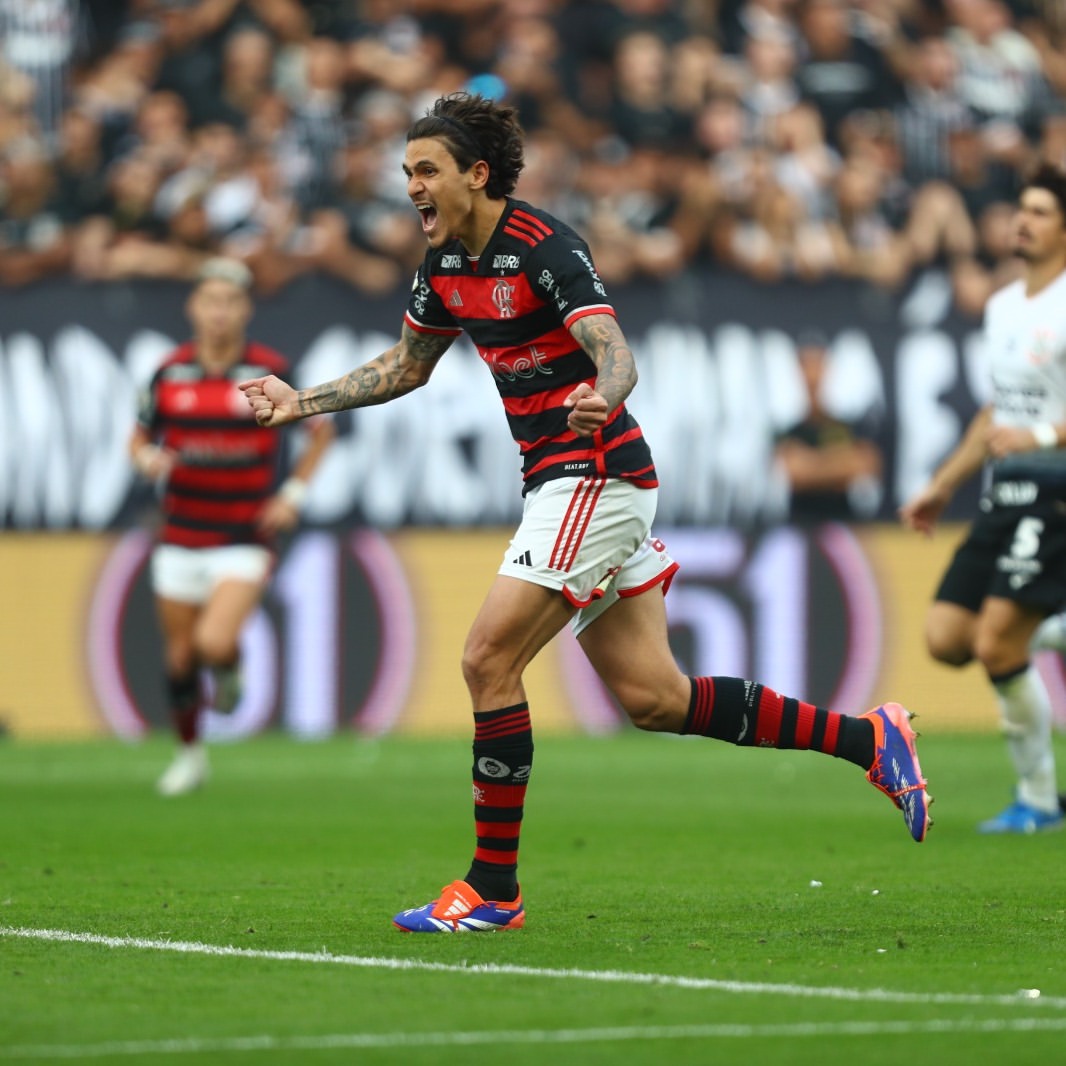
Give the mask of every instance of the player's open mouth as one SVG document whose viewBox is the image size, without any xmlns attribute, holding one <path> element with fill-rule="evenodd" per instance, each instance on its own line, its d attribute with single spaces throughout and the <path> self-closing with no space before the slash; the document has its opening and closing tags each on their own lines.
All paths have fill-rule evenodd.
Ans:
<svg viewBox="0 0 1066 1066">
<path fill-rule="evenodd" d="M 416 206 L 421 216 L 422 227 L 425 234 L 429 234 L 433 229 L 437 219 L 437 209 L 431 205 L 421 204 Z"/>
</svg>

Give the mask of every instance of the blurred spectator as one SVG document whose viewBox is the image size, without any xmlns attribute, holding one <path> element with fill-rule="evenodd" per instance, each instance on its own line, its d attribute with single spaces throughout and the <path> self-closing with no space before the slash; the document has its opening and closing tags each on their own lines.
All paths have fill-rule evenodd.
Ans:
<svg viewBox="0 0 1066 1066">
<path fill-rule="evenodd" d="M 1014 250 L 1013 223 L 1016 206 L 1006 202 L 993 202 L 983 210 L 977 220 L 977 244 L 974 256 L 955 261 L 951 274 L 955 305 L 963 313 L 977 320 L 982 317 L 987 300 L 995 291 L 1022 276 L 1022 264 Z"/>
<path fill-rule="evenodd" d="M 425 240 L 416 214 L 381 195 L 378 184 L 379 156 L 372 145 L 353 143 L 345 149 L 342 166 L 343 172 L 336 203 L 312 213 L 310 222 L 312 229 L 323 239 L 328 240 L 331 257 L 337 261 L 347 256 L 348 249 L 359 249 L 398 263 L 406 274 L 411 275 L 425 255 Z M 360 278 L 358 266 L 333 272 Z M 385 276 L 391 276 L 392 271 L 374 271 Z M 372 286 L 376 291 L 381 287 L 379 283 Z"/>
<path fill-rule="evenodd" d="M 607 0 L 586 0 L 577 3 L 563 5 L 556 16 L 555 23 L 562 48 L 561 73 L 566 96 L 576 103 L 581 112 L 599 121 L 606 121 L 612 95 L 614 48 L 618 14 L 617 8 Z"/>
<path fill-rule="evenodd" d="M 890 289 L 896 289 L 903 283 L 911 266 L 910 250 L 906 238 L 893 222 L 887 206 L 885 173 L 871 157 L 857 154 L 846 158 L 835 184 L 835 189 L 841 244 L 844 251 L 840 259 L 841 272 L 844 276 L 865 280 Z"/>
<path fill-rule="evenodd" d="M 677 173 L 672 157 L 655 147 L 644 147 L 616 156 L 585 160 L 577 183 L 589 201 L 589 212 L 583 223 L 585 235 L 592 250 L 600 276 L 608 283 L 623 283 L 639 276 L 663 278 L 677 274 L 685 265 L 684 244 L 671 225 L 676 190 L 673 183 Z"/>
<path fill-rule="evenodd" d="M 274 38 L 258 26 L 246 25 L 234 30 L 226 37 L 223 46 L 219 93 L 203 106 L 204 121 L 220 121 L 240 129 L 247 129 L 259 100 L 273 91 L 276 48 Z"/>
<path fill-rule="evenodd" d="M 964 309 L 1002 275 L 997 236 L 1003 205 L 1013 203 L 1020 175 L 1038 158 L 1066 158 L 1066 6 L 1057 0 L 508 0 L 117 0 L 114 6 L 78 6 L 67 66 L 69 105 L 47 140 L 34 110 L 35 81 L 3 58 L 12 42 L 0 44 L 0 156 L 13 144 L 37 143 L 52 159 L 41 192 L 39 239 L 57 217 L 77 276 L 190 276 L 204 256 L 223 250 L 248 264 L 262 293 L 311 271 L 328 272 L 370 293 L 401 284 L 425 250 L 399 164 L 407 125 L 438 96 L 464 88 L 515 104 L 527 130 L 528 159 L 521 190 L 588 234 L 603 276 L 615 281 L 671 277 L 704 260 L 760 279 L 848 277 L 895 290 L 926 263 L 949 266 Z M 74 0 L 0 1 L 0 18 L 33 13 L 75 11 Z M 33 226 L 4 215 L 9 233 L 22 240 Z"/>
<path fill-rule="evenodd" d="M 1015 170 L 993 160 L 977 126 L 964 126 L 950 133 L 948 140 L 950 169 L 948 179 L 961 196 L 971 218 L 977 220 L 988 206 L 1004 202 L 1013 203 L 1019 187 L 1019 177 Z"/>
<path fill-rule="evenodd" d="M 799 39 L 794 18 L 794 12 L 797 0 L 720 0 L 719 28 L 725 50 L 734 55 L 742 54 L 749 39 L 755 37 L 784 37 L 798 45 Z"/>
<path fill-rule="evenodd" d="M 820 113 L 809 104 L 802 103 L 779 116 L 775 125 L 773 143 L 776 150 L 775 174 L 782 186 L 802 202 L 805 213 L 812 219 L 828 219 L 833 215 L 832 184 L 842 162 L 839 153 L 826 142 Z"/>
<path fill-rule="evenodd" d="M 33 91 L 33 87 L 30 79 L 12 67 L 7 66 L 0 59 L 0 147 L 21 138 L 34 138 L 38 136 L 38 126 L 31 107 Z"/>
<path fill-rule="evenodd" d="M 97 118 L 101 124 L 104 155 L 109 159 L 114 156 L 118 142 L 128 135 L 139 107 L 157 83 L 164 52 L 163 42 L 157 28 L 151 23 L 138 21 L 127 24 L 120 33 L 114 49 L 99 59 L 82 77 L 75 91 L 74 104 Z"/>
<path fill-rule="evenodd" d="M 776 178 L 774 157 L 768 149 L 760 149 L 752 155 L 752 164 L 747 174 L 747 194 L 739 210 L 720 218 L 715 234 L 717 257 L 724 263 L 760 281 L 773 282 L 789 277 L 812 281 L 847 268 L 845 245 L 838 229 L 809 214 L 803 200 L 789 192 Z"/>
<path fill-rule="evenodd" d="M 311 268 L 311 231 L 304 223 L 299 204 L 281 180 L 277 161 L 268 150 L 260 148 L 251 150 L 228 180 L 214 186 L 228 195 L 229 204 L 224 205 L 217 199 L 208 201 L 205 212 L 210 230 L 217 235 L 219 251 L 225 256 L 240 260 L 250 269 L 258 291 L 265 294 L 276 290 Z"/>
<path fill-rule="evenodd" d="M 574 101 L 581 112 L 598 121 L 606 121 L 614 94 L 612 88 L 616 81 L 616 61 L 618 45 L 625 36 L 643 33 L 660 40 L 669 51 L 688 39 L 694 31 L 710 32 L 710 28 L 689 16 L 689 8 L 707 12 L 707 5 L 691 5 L 668 0 L 579 0 L 573 3 L 562 2 L 554 5 L 554 19 L 559 35 L 564 57 L 560 65 L 567 98 Z"/>
<path fill-rule="evenodd" d="M 322 206 L 333 199 L 337 180 L 336 161 L 345 143 L 344 105 L 347 70 L 345 48 L 332 38 L 314 38 L 304 48 L 304 78 L 297 99 L 292 101 L 286 139 L 288 151 L 294 153 L 288 160 L 289 180 L 302 209 L 306 211 Z"/>
<path fill-rule="evenodd" d="M 493 64 L 493 70 L 504 86 L 509 102 L 518 108 L 524 128 L 529 135 L 547 126 L 563 133 L 574 147 L 583 146 L 600 139 L 608 132 L 606 124 L 584 115 L 566 93 L 561 72 L 562 47 L 558 31 L 548 18 L 521 15 L 507 21 Z"/>
<path fill-rule="evenodd" d="M 797 362 L 804 387 L 807 410 L 803 417 L 778 436 L 773 456 L 789 487 L 789 520 L 800 523 L 869 519 L 877 514 L 882 492 L 883 454 L 877 442 L 872 420 L 846 421 L 830 414 L 825 405 L 825 385 L 830 366 L 830 356 L 826 340 L 818 334 L 809 333 L 798 339 Z"/>
<path fill-rule="evenodd" d="M 444 54 L 468 71 L 481 72 L 491 68 L 507 13 L 507 5 L 495 0 L 418 0 L 416 6 L 423 31 L 437 41 Z"/>
<path fill-rule="evenodd" d="M 803 98 L 813 103 L 821 112 L 830 144 L 838 144 L 844 120 L 853 112 L 890 108 L 898 97 L 898 84 L 882 53 L 873 45 L 853 31 L 850 5 L 843 0 L 799 0 L 798 25 L 802 36 L 799 64 L 794 75 Z"/>
<path fill-rule="evenodd" d="M 280 42 L 302 42 L 308 37 L 311 23 L 304 5 L 298 0 L 150 0 L 140 0 L 139 7 L 142 17 L 158 28 L 165 54 L 159 77 L 159 87 L 174 90 L 187 102 L 194 126 L 207 121 L 217 120 L 216 105 L 223 82 L 224 53 L 228 36 L 234 30 L 249 25 L 261 27 Z"/>
<path fill-rule="evenodd" d="M 80 4 L 73 0 L 0 0 L 0 62 L 20 73 L 30 84 L 30 103 L 38 131 L 47 147 L 52 145 L 58 133 L 61 114 L 67 105 L 71 68 L 80 44 L 85 43 L 80 18 Z"/>
<path fill-rule="evenodd" d="M 352 83 L 357 90 L 373 87 L 381 87 L 403 94 L 412 94 L 426 88 L 434 71 L 442 61 L 442 50 L 439 41 L 425 32 L 414 12 L 415 0 L 362 0 L 356 6 L 356 15 L 352 26 L 348 57 Z"/>
<path fill-rule="evenodd" d="M 140 261 L 151 257 L 153 252 L 165 250 L 166 224 L 155 210 L 156 198 L 164 175 L 159 164 L 148 157 L 132 154 L 114 163 L 109 169 L 105 212 L 88 217 L 77 234 L 74 252 L 74 263 L 77 273 L 88 280 L 103 280 L 154 273 L 149 269 L 139 270 Z"/>
<path fill-rule="evenodd" d="M 1059 0 L 1029 0 L 1020 18 L 1019 28 L 1037 51 L 1043 72 L 1053 90 L 1060 98 L 1066 95 L 1066 6 Z"/>
<path fill-rule="evenodd" d="M 675 109 L 686 117 L 690 127 L 694 117 L 711 97 L 719 91 L 734 88 L 739 82 L 738 64 L 722 54 L 720 48 L 710 36 L 696 35 L 674 44 L 671 55 L 671 98 Z"/>
<path fill-rule="evenodd" d="M 947 34 L 960 66 L 958 82 L 961 96 L 977 117 L 986 149 L 999 161 L 1017 167 L 1025 167 L 1028 139 L 1037 135 L 1041 124 L 1051 105 L 1051 94 L 1036 48 L 1013 26 L 1010 8 L 1001 0 L 945 0 L 954 24 Z"/>
<path fill-rule="evenodd" d="M 914 48 L 911 79 L 903 86 L 903 98 L 894 111 L 903 158 L 905 176 L 912 185 L 931 180 L 947 180 L 951 174 L 950 138 L 953 133 L 974 123 L 974 116 L 959 92 L 957 82 L 959 66 L 957 56 L 944 37 L 930 35 L 922 39 Z"/>
<path fill-rule="evenodd" d="M 590 200 L 579 190 L 580 155 L 560 133 L 550 130 L 539 130 L 527 136 L 525 146 L 525 165 L 520 175 L 515 194 L 518 198 L 537 204 L 557 217 L 570 219 L 570 224 L 583 231 L 590 211 Z"/>
<path fill-rule="evenodd" d="M 55 201 L 60 216 L 66 225 L 76 225 L 88 216 L 102 213 L 106 205 L 106 176 L 101 123 L 95 116 L 80 108 L 71 108 L 63 114 L 59 132 L 58 149 L 55 159 L 56 192 Z"/>
<path fill-rule="evenodd" d="M 740 80 L 739 98 L 747 117 L 749 136 L 766 145 L 773 137 L 775 125 L 780 116 L 792 110 L 799 101 L 799 93 L 793 76 L 796 64 L 796 49 L 790 38 L 778 32 L 763 31 L 748 38 L 744 53 L 746 64 Z"/>
<path fill-rule="evenodd" d="M 672 47 L 690 36 L 698 27 L 694 26 L 694 16 L 692 12 L 702 5 L 687 4 L 680 0 L 615 0 L 612 6 L 615 10 L 616 27 L 613 33 L 616 39 L 635 30 L 652 33 Z"/>
<path fill-rule="evenodd" d="M 1066 113 L 1051 116 L 1045 121 L 1038 148 L 1038 154 L 1041 160 L 1051 163 L 1066 170 Z"/>
<path fill-rule="evenodd" d="M 973 254 L 976 237 L 963 200 L 957 190 L 945 182 L 931 181 L 912 186 L 906 179 L 903 154 L 892 116 L 888 112 L 860 113 L 847 118 L 844 137 L 848 165 L 868 165 L 870 178 L 878 190 L 876 207 L 865 217 L 868 224 L 877 214 L 899 238 L 886 243 L 885 261 L 869 261 L 861 251 L 866 241 L 857 241 L 859 253 L 853 261 L 874 268 L 871 274 L 863 267 L 857 275 L 890 288 L 900 286 L 909 271 L 935 263 L 947 263 Z M 855 207 L 851 196 L 856 190 L 852 187 L 847 198 L 849 208 Z M 852 218 L 853 237 L 858 231 Z M 849 215 L 842 208 L 841 219 Z"/>
<path fill-rule="evenodd" d="M 665 41 L 649 31 L 634 30 L 621 37 L 615 48 L 613 94 L 608 116 L 610 129 L 630 147 L 654 147 L 677 149 L 688 134 L 686 118 L 674 108 L 671 94 L 670 51 Z"/>
<path fill-rule="evenodd" d="M 0 283 L 16 286 L 28 284 L 68 270 L 70 257 L 70 240 L 55 200 L 55 176 L 43 143 L 28 137 L 23 137 L 8 144 L 0 157 Z"/>
<path fill-rule="evenodd" d="M 139 103 L 127 133 L 113 143 L 113 154 L 119 156 L 137 153 L 155 162 L 164 173 L 170 173 L 183 164 L 191 148 L 188 110 L 182 98 L 172 91 L 158 90 L 146 94 Z"/>
</svg>

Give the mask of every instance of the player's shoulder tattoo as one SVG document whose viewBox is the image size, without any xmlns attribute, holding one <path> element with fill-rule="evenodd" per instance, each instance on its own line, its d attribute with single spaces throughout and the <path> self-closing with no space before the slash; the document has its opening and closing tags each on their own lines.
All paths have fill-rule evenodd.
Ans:
<svg viewBox="0 0 1066 1066">
<path fill-rule="evenodd" d="M 620 350 L 629 351 L 629 347 L 615 316 L 608 314 L 591 314 L 578 319 L 571 327 L 571 333 L 599 366 L 603 357 L 612 356 Z"/>
</svg>

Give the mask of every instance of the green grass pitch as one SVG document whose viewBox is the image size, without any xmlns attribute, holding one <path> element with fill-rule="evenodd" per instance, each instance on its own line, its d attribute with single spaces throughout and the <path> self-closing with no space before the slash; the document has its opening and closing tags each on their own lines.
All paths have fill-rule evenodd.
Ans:
<svg viewBox="0 0 1066 1066">
<path fill-rule="evenodd" d="M 442 884 L 464 873 L 472 850 L 469 741 L 344 738 L 305 744 L 276 735 L 212 748 L 212 783 L 198 794 L 164 801 L 152 787 L 171 750 L 165 737 L 140 743 L 0 744 L 0 1066 L 10 1062 L 369 1064 L 717 1063 L 861 1064 L 1008 1062 L 1043 1066 L 1066 1059 L 1066 834 L 983 839 L 973 826 L 1009 801 L 1008 757 L 999 737 L 932 734 L 919 743 L 937 822 L 923 846 L 911 842 L 898 811 L 851 765 L 811 753 L 766 751 L 628 732 L 609 738 L 539 737 L 522 838 L 526 929 L 497 935 L 408 936 L 391 928 L 392 913 L 430 900 Z"/>
</svg>

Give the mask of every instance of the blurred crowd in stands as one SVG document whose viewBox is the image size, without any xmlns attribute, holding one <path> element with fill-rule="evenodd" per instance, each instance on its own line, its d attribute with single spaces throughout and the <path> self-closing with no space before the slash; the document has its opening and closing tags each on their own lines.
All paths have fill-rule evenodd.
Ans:
<svg viewBox="0 0 1066 1066">
<path fill-rule="evenodd" d="M 439 94 L 466 89 L 515 103 L 528 134 L 527 163 L 517 193 L 567 220 L 587 236 L 608 283 L 673 276 L 697 263 L 762 279 L 848 277 L 895 290 L 925 264 L 943 264 L 962 310 L 978 314 L 989 291 L 1011 276 L 1009 220 L 1020 176 L 1040 157 L 1066 165 L 1066 3 L 1060 0 L 116 0 L 0 0 L 0 285 L 17 286 L 64 274 L 87 280 L 141 277 L 189 279 L 205 257 L 222 253 L 245 260 L 264 294 L 307 272 L 326 272 L 373 296 L 404 286 L 426 250 L 400 167 L 405 129 Z"/>
</svg>

